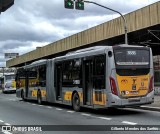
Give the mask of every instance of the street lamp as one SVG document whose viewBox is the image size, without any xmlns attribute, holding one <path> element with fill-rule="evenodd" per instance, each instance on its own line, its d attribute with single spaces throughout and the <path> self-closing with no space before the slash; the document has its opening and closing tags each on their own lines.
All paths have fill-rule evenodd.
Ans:
<svg viewBox="0 0 160 134">
<path fill-rule="evenodd" d="M 99 6 L 112 11 L 117 13 L 120 14 L 123 19 L 124 23 L 125 39 L 125 44 L 128 44 L 128 40 L 127 31 L 127 25 L 125 17 L 118 11 L 115 10 L 107 7 L 99 4 L 95 2 L 89 1 L 83 1 L 86 3 L 91 3 Z"/>
</svg>

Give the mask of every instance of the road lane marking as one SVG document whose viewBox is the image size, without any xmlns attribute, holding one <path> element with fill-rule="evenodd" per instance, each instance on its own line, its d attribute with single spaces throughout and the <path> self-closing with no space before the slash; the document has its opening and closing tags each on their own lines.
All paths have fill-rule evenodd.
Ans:
<svg viewBox="0 0 160 134">
<path fill-rule="evenodd" d="M 8 99 L 12 101 L 16 101 L 16 99 Z"/>
<path fill-rule="evenodd" d="M 38 104 L 32 104 L 34 106 Z"/>
<path fill-rule="evenodd" d="M 6 123 L 4 124 L 10 126 L 10 124 L 8 123 Z"/>
<path fill-rule="evenodd" d="M 63 109 L 57 108 L 56 109 L 56 110 L 60 110 L 59 111 Z"/>
<path fill-rule="evenodd" d="M 1 131 L 5 134 L 13 134 L 7 131 Z"/>
<path fill-rule="evenodd" d="M 147 110 L 141 108 L 137 109 L 139 108 L 134 109 L 136 108 L 126 108 L 127 110 L 138 111 L 139 111 L 147 113 L 160 113 L 159 111 Z"/>
<path fill-rule="evenodd" d="M 146 108 L 151 108 L 160 109 L 160 107 L 156 107 L 144 106 L 140 106 Z"/>
<path fill-rule="evenodd" d="M 5 122 L 2 120 L 0 120 L 0 122 Z"/>
<path fill-rule="evenodd" d="M 76 111 L 66 111 L 69 113 L 74 113 Z"/>
<path fill-rule="evenodd" d="M 83 113 L 81 115 L 87 116 L 91 116 L 91 114 L 87 114 Z"/>
<path fill-rule="evenodd" d="M 15 99 L 8 99 L 11 101 L 15 101 Z"/>
<path fill-rule="evenodd" d="M 48 106 L 46 107 L 52 109 L 52 107 Z"/>
<path fill-rule="evenodd" d="M 37 105 L 41 107 L 44 105 Z"/>
<path fill-rule="evenodd" d="M 122 123 L 132 125 L 136 125 L 137 123 L 125 121 L 122 121 Z"/>
<path fill-rule="evenodd" d="M 100 117 L 95 117 L 97 118 L 105 120 L 112 120 L 112 118 Z"/>
</svg>

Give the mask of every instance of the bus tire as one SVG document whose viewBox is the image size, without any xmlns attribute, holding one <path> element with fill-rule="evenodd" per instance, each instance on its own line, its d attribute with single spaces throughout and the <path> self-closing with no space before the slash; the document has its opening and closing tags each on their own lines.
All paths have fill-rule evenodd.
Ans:
<svg viewBox="0 0 160 134">
<path fill-rule="evenodd" d="M 42 99 L 41 92 L 42 91 L 38 90 L 37 95 L 37 102 L 38 104 L 42 104 Z"/>
<path fill-rule="evenodd" d="M 73 94 L 72 101 L 72 106 L 75 111 L 79 112 L 81 108 L 80 103 L 80 99 L 78 93 L 77 92 Z"/>
</svg>

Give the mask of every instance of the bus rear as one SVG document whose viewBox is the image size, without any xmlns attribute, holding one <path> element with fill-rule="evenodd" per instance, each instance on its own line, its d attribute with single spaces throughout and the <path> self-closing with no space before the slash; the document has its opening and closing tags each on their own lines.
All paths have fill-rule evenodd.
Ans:
<svg viewBox="0 0 160 134">
<path fill-rule="evenodd" d="M 141 105 L 152 103 L 154 100 L 154 93 L 153 88 L 154 90 L 153 83 L 154 82 L 153 75 L 153 68 L 152 53 L 150 48 L 146 47 L 120 45 L 122 46 L 113 47 L 114 58 L 115 64 L 111 71 L 110 80 L 111 91 L 110 98 L 111 98 L 110 102 L 110 106 L 119 106 L 124 107 L 128 106 Z"/>
</svg>

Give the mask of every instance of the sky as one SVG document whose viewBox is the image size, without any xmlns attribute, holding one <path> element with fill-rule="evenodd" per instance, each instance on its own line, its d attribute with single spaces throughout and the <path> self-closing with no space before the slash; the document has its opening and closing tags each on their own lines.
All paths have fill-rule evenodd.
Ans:
<svg viewBox="0 0 160 134">
<path fill-rule="evenodd" d="M 92 27 L 100 24 L 120 16 L 118 14 L 108 10 L 104 9 L 92 4 L 85 3 L 85 9 L 84 11 L 72 9 L 64 9 L 64 0 L 15 0 L 15 4 L 5 12 L 0 13 L 0 67 L 6 67 L 6 60 L 9 60 L 4 58 L 4 53 L 18 53 L 21 55 L 36 49 L 36 47 L 41 47 L 79 32 Z M 154 3 L 160 0 L 91 0 L 93 1 L 106 6 L 114 9 L 121 12 L 122 14 L 126 14 L 153 3 Z"/>
</svg>

